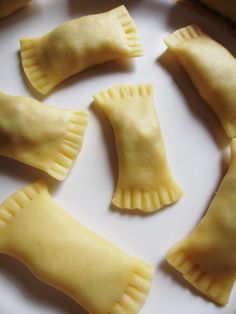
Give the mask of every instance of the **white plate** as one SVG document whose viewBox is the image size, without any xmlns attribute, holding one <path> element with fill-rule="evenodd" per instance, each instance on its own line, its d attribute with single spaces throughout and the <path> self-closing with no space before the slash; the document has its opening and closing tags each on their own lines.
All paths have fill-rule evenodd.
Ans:
<svg viewBox="0 0 236 314">
<path fill-rule="evenodd" d="M 156 267 L 155 276 L 150 294 L 141 314 L 236 314 L 236 288 L 232 293 L 229 304 L 221 308 L 204 298 L 188 285 L 165 261 L 165 254 L 172 245 L 187 235 L 203 215 L 228 165 L 224 147 L 228 144 L 223 131 L 216 118 L 199 96 L 176 60 L 160 57 L 165 51 L 163 37 L 178 28 L 191 23 L 200 23 L 208 32 L 232 51 L 236 52 L 236 40 L 227 27 L 216 18 L 202 15 L 182 6 L 175 6 L 171 0 L 136 0 L 124 2 L 135 20 L 141 35 L 145 51 L 144 57 L 124 62 L 112 62 L 92 68 L 68 80 L 51 93 L 43 102 L 64 108 L 89 108 L 94 93 L 118 84 L 148 82 L 153 83 L 155 90 L 155 102 L 166 143 L 170 165 L 177 180 L 183 187 L 185 195 L 178 203 L 152 215 L 146 216 L 123 214 L 109 207 L 115 185 L 117 164 L 113 136 L 108 121 L 103 117 L 98 117 L 91 109 L 89 124 L 82 151 L 67 179 L 59 184 L 39 171 L 11 160 L 0 158 L 0 202 L 13 192 L 39 178 L 45 178 L 56 201 L 81 222 L 99 234 L 112 241 L 131 254 L 153 263 Z M 26 8 L 0 22 L 0 90 L 10 94 L 35 96 L 33 91 L 28 87 L 20 66 L 18 38 L 36 36 L 46 33 L 59 24 L 67 20 L 87 14 L 102 12 L 121 4 L 119 0 L 101 1 L 58 0 L 56 1 L 36 0 Z M 57 291 L 39 282 L 26 268 L 12 258 L 0 255 L 0 314 L 72 314 L 85 313 L 76 303 Z"/>
</svg>

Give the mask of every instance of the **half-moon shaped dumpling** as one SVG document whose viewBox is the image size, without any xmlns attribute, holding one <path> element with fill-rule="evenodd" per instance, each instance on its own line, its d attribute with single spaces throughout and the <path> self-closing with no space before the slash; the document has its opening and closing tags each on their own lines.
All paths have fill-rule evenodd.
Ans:
<svg viewBox="0 0 236 314">
<path fill-rule="evenodd" d="M 12 158 L 43 171 L 58 180 L 63 180 L 71 167 L 74 160 L 77 156 L 81 148 L 86 127 L 88 120 L 88 112 L 84 110 L 77 111 L 73 110 L 64 110 L 51 107 L 37 101 L 29 97 L 11 96 L 0 92 L 0 155 Z"/>
<path fill-rule="evenodd" d="M 119 160 L 119 170 L 117 187 L 112 201 L 115 206 L 128 209 L 139 209 L 145 211 L 154 211 L 179 200 L 182 195 L 182 191 L 173 178 L 166 157 L 166 153 L 159 123 L 152 100 L 153 94 L 153 90 L 151 85 L 134 85 L 129 86 L 118 86 L 99 93 L 93 96 L 96 105 L 102 108 L 108 117 L 114 130 L 115 135 L 116 147 Z"/>
<path fill-rule="evenodd" d="M 7 16 L 13 13 L 17 10 L 23 7 L 29 2 L 32 0 L 0 0 L 0 18 L 6 17 Z"/>
<path fill-rule="evenodd" d="M 66 22 L 44 36 L 39 38 L 23 39 L 20 40 L 22 62 L 24 70 L 29 80 L 36 90 L 42 94 L 46 94 L 62 81 L 71 76 L 91 66 L 115 59 L 135 57 L 140 56 L 143 54 L 135 24 L 124 6 L 120 6 L 112 10 L 104 13 L 82 17 L 77 19 Z"/>
<path fill-rule="evenodd" d="M 231 145 L 231 162 L 227 173 L 220 184 L 219 188 L 210 205 L 206 214 L 198 225 L 188 237 L 175 245 L 169 252 L 167 256 L 168 262 L 184 275 L 182 276 L 201 292 L 217 303 L 223 305 L 227 303 L 234 283 L 236 278 L 236 139 L 233 139 Z"/>
<path fill-rule="evenodd" d="M 188 74 L 199 93 L 217 115 L 220 120 L 223 127 L 230 138 L 236 137 L 236 59 L 232 56 L 228 50 L 205 34 L 197 25 L 191 25 L 176 31 L 171 35 L 165 38 L 165 42 L 169 49 L 176 54 L 180 62 Z"/>
<path fill-rule="evenodd" d="M 129 256 L 114 245 L 86 228 L 73 218 L 64 210 L 56 204 L 49 194 L 46 185 L 42 182 L 36 182 L 15 193 L 0 206 L 0 252 L 14 257 L 24 263 L 38 279 L 70 296 L 90 313 L 103 314 L 137 314 L 145 301 L 149 289 L 153 271 L 151 266 L 140 260 Z"/>
</svg>

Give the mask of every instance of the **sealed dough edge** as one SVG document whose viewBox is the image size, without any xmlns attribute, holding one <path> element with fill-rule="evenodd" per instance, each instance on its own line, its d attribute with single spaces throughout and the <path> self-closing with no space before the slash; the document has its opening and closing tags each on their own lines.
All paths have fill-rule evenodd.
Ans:
<svg viewBox="0 0 236 314">
<path fill-rule="evenodd" d="M 154 270 L 152 266 L 142 260 L 131 257 L 110 242 L 97 235 L 79 223 L 55 203 L 48 193 L 47 185 L 42 179 L 14 193 L 0 205 L 0 252 L 18 259 L 41 281 L 70 296 L 92 314 L 138 314 L 146 299 L 151 285 Z M 76 237 L 70 237 L 70 231 L 75 228 L 80 236 Z M 94 260 L 90 260 L 93 255 L 99 259 L 99 264 L 94 268 Z M 63 238 L 68 234 L 63 225 L 69 225 L 69 241 Z M 61 230 L 54 230 L 58 220 Z"/>
<path fill-rule="evenodd" d="M 186 280 L 196 289 L 214 302 L 222 306 L 227 304 L 235 281 L 235 277 L 230 280 L 222 281 L 209 273 L 195 262 L 193 258 L 186 252 L 182 248 L 181 242 L 172 247 L 171 249 L 167 254 L 166 258 L 168 263 L 181 273 L 184 279 Z"/>
<path fill-rule="evenodd" d="M 47 165 L 45 167 L 44 171 L 49 175 L 60 181 L 64 180 L 66 176 L 67 176 L 80 152 L 81 151 L 85 135 L 85 132 L 88 124 L 89 112 L 86 110 L 80 110 L 76 111 L 73 111 L 71 116 L 66 126 L 67 130 L 62 142 L 59 147 L 58 152 L 54 159 Z"/>
<path fill-rule="evenodd" d="M 222 202 L 216 205 L 217 193 L 221 193 L 219 199 L 222 195 L 222 190 L 225 189 L 227 180 L 231 180 L 235 182 L 235 174 L 234 178 L 230 175 L 235 171 L 236 153 L 236 137 L 231 142 L 231 160 L 228 171 L 223 178 L 217 191 L 208 208 L 207 212 L 200 222 L 189 235 L 177 243 L 167 252 L 166 259 L 169 264 L 182 274 L 183 278 L 199 291 L 214 302 L 222 306 L 228 303 L 236 278 L 236 269 L 231 266 L 230 271 L 226 261 L 232 259 L 232 265 L 234 265 L 234 258 L 235 254 L 227 254 L 227 247 L 228 243 L 223 244 L 228 241 L 230 243 L 229 248 L 235 248 L 234 238 L 236 229 L 232 221 L 235 217 L 235 202 L 231 200 L 232 196 L 227 194 L 224 196 L 230 200 L 227 204 L 233 212 L 230 216 L 229 212 L 222 206 Z M 211 237 L 220 235 L 220 238 L 213 241 L 219 243 L 221 238 L 222 243 L 219 247 L 214 248 Z M 220 211 L 220 216 L 209 217 L 208 213 L 213 213 L 216 208 Z M 200 257 L 206 255 L 208 258 L 209 265 Z M 221 260 L 221 268 L 216 268 L 217 260 Z M 235 191 L 228 187 L 227 191 L 233 194 Z M 208 225 L 210 219 L 214 220 L 212 225 Z M 206 221 L 208 222 L 204 230 L 203 226 Z M 220 253 L 220 247 L 222 251 L 225 246 L 226 250 Z M 211 231 L 216 232 L 210 237 Z M 224 228 L 229 228 L 228 233 Z M 194 237 L 195 242 L 190 242 Z M 224 227 L 224 220 L 227 222 Z M 230 226 L 228 221 L 230 221 Z"/>
<path fill-rule="evenodd" d="M 174 50 L 177 45 L 186 41 L 191 40 L 195 38 L 207 36 L 201 29 L 198 25 L 194 24 L 183 27 L 182 27 L 183 28 L 178 29 L 171 34 L 165 37 L 164 40 L 164 41 L 166 45 L 170 50 Z"/>
<path fill-rule="evenodd" d="M 136 25 L 134 21 L 130 15 L 127 9 L 124 5 L 121 5 L 111 10 L 117 17 L 125 35 L 129 48 L 129 55 L 126 57 L 130 58 L 141 57 L 144 53 L 142 45 L 141 46 L 140 36 L 137 29 Z"/>
</svg>

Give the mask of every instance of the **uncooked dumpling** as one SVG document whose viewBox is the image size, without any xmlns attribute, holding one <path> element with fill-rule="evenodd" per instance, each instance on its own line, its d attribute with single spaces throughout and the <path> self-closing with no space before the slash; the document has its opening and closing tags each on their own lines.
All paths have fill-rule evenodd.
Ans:
<svg viewBox="0 0 236 314">
<path fill-rule="evenodd" d="M 191 25 L 184 28 L 179 29 L 172 34 L 165 38 L 165 42 L 170 50 L 176 54 L 181 64 L 184 68 L 201 96 L 216 114 L 220 120 L 223 127 L 230 138 L 236 137 L 236 60 L 227 49 L 204 33 L 197 25 Z"/>
<path fill-rule="evenodd" d="M 219 188 L 210 205 L 206 214 L 198 225 L 188 237 L 175 245 L 169 252 L 167 256 L 168 262 L 184 275 L 182 276 L 201 292 L 214 301 L 222 305 L 227 303 L 236 278 L 236 139 L 233 139 L 231 145 L 231 162 L 227 173 L 220 184 Z"/>
<path fill-rule="evenodd" d="M 63 180 L 66 176 L 72 166 L 73 162 L 79 153 L 82 145 L 85 131 L 88 121 L 88 112 L 85 110 L 68 110 L 58 109 L 54 107 L 48 106 L 32 98 L 19 96 L 12 96 L 0 92 L 0 155 L 12 158 L 26 164 L 41 170 L 58 180 Z"/>
<path fill-rule="evenodd" d="M 135 24 L 124 6 L 123 5 L 104 13 L 86 16 L 73 20 L 64 23 L 43 37 L 23 39 L 20 40 L 22 62 L 24 70 L 29 80 L 36 90 L 42 94 L 46 94 L 56 86 L 67 78 L 91 66 L 109 61 L 115 59 L 137 57 L 143 54 Z"/>
<path fill-rule="evenodd" d="M 137 314 L 145 301 L 149 289 L 153 271 L 151 266 L 140 260 L 129 256 L 114 245 L 86 228 L 73 218 L 63 209 L 56 204 L 49 194 L 44 182 L 36 182 L 15 193 L 0 206 L 0 252 L 15 257 L 26 265 L 38 279 L 70 296 L 92 314 Z"/>
<path fill-rule="evenodd" d="M 151 85 L 130 85 L 114 87 L 94 95 L 95 105 L 101 107 L 108 117 L 114 130 L 115 135 L 116 147 L 119 160 L 119 170 L 117 187 L 112 201 L 114 205 L 120 208 L 133 209 L 139 209 L 145 211 L 154 211 L 179 200 L 183 193 L 181 189 L 175 181 L 172 175 L 167 161 L 165 148 L 161 132 L 160 126 L 153 103 L 153 90 Z"/>
</svg>

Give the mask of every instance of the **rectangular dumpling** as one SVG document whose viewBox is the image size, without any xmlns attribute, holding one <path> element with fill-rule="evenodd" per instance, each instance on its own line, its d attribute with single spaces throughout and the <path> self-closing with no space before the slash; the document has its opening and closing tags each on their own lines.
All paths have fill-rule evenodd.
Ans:
<svg viewBox="0 0 236 314">
<path fill-rule="evenodd" d="M 217 42 L 204 33 L 196 24 L 179 29 L 172 34 L 165 38 L 165 42 L 168 48 L 176 54 L 181 64 L 188 74 L 194 85 L 202 97 L 215 113 L 218 117 L 225 131 L 230 138 L 232 138 L 236 136 L 236 59 L 231 55 L 229 51 Z"/>
<path fill-rule="evenodd" d="M 153 271 L 152 267 L 144 262 L 128 255 L 111 243 L 86 228 L 73 218 L 63 209 L 56 204 L 49 194 L 44 182 L 36 182 L 15 193 L 0 206 L 0 252 L 14 257 L 25 264 L 39 280 L 67 294 L 92 314 L 137 314 L 145 301 L 150 287 Z"/>
<path fill-rule="evenodd" d="M 39 93 L 46 94 L 56 86 L 67 78 L 91 66 L 115 59 L 137 57 L 143 54 L 135 24 L 124 6 L 123 5 L 104 13 L 86 16 L 73 20 L 64 23 L 46 35 L 39 38 L 20 39 L 22 63 L 25 73 L 31 83 Z"/>
<path fill-rule="evenodd" d="M 118 182 L 112 203 L 119 208 L 134 209 L 138 209 L 144 211 L 154 211 L 179 200 L 183 193 L 181 189 L 175 181 L 170 170 L 167 160 L 165 148 L 158 119 L 153 102 L 153 90 L 151 85 L 143 85 L 127 85 L 114 87 L 93 96 L 96 105 L 104 111 L 111 123 L 114 130 L 116 146 L 119 162 Z"/>
<path fill-rule="evenodd" d="M 0 0 L 0 18 L 6 17 L 7 16 L 13 13 L 17 10 L 23 7 L 29 2 L 32 0 Z"/>
<path fill-rule="evenodd" d="M 41 170 L 58 180 L 63 180 L 72 166 L 73 162 L 79 153 L 82 146 L 83 139 L 88 120 L 88 112 L 84 110 L 66 110 L 54 108 L 46 105 L 32 98 L 19 96 L 11 96 L 0 92 L 0 155 L 12 158 L 26 164 Z"/>
<path fill-rule="evenodd" d="M 236 139 L 233 139 L 231 145 L 231 162 L 227 173 L 223 179 L 210 205 L 206 214 L 197 226 L 188 237 L 178 243 L 168 252 L 167 259 L 169 263 L 182 273 L 184 278 L 188 281 L 201 292 L 214 301 L 222 305 L 227 303 L 236 278 Z"/>
</svg>

